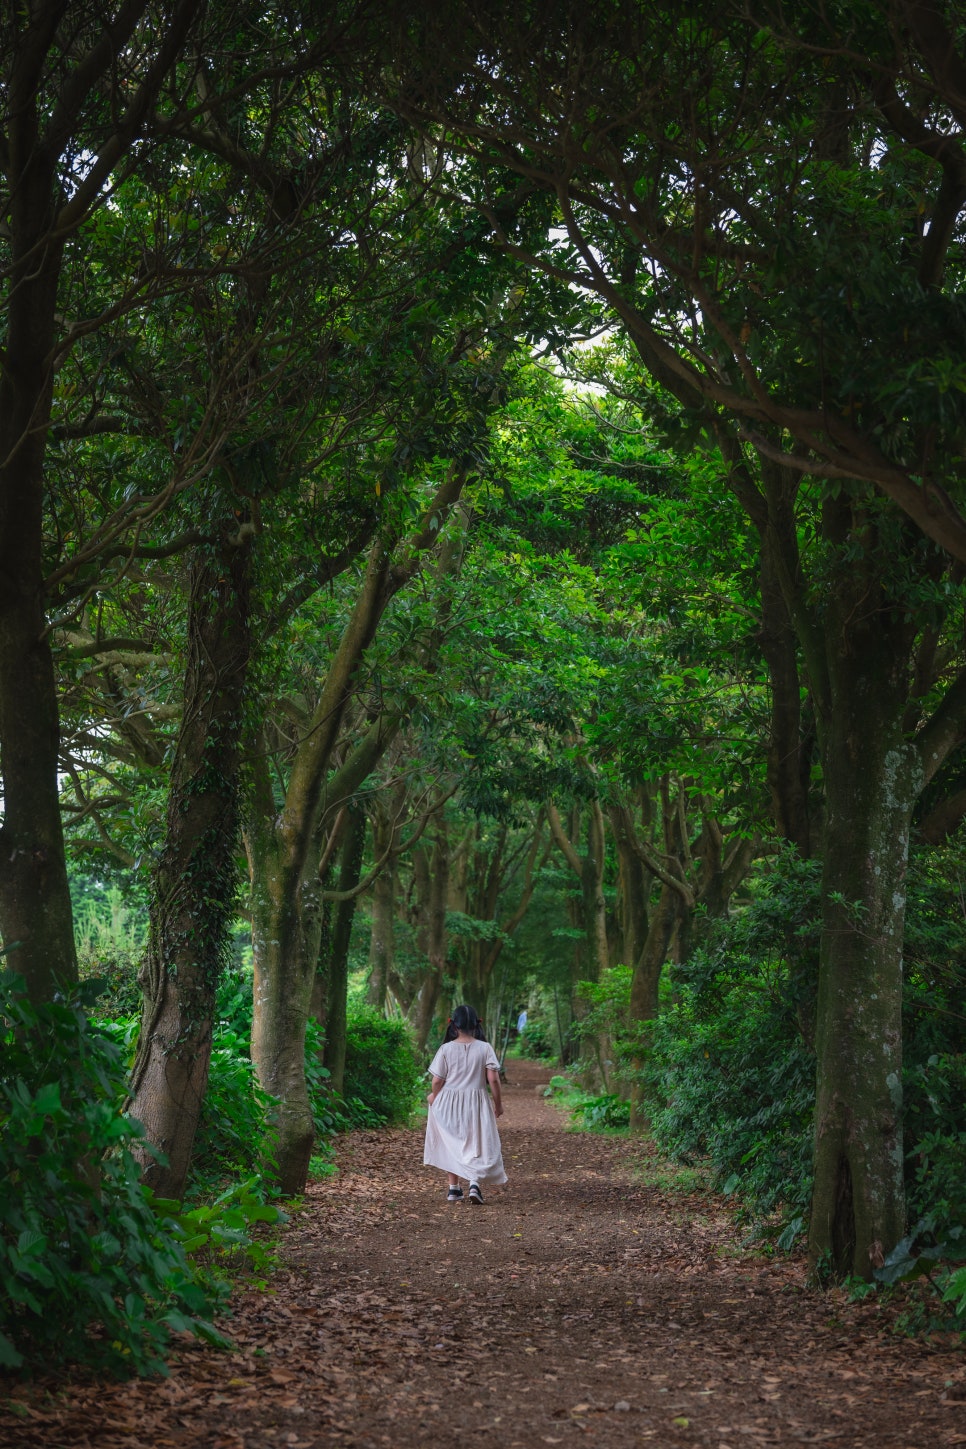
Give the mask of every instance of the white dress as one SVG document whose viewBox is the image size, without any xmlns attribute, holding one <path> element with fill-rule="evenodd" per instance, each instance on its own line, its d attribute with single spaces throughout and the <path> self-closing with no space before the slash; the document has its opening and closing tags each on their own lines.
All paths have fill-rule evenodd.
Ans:
<svg viewBox="0 0 966 1449">
<path fill-rule="evenodd" d="M 442 1045 L 430 1065 L 429 1072 L 445 1081 L 428 1111 L 423 1163 L 482 1185 L 499 1186 L 507 1182 L 494 1106 L 486 1086 L 486 1070 L 499 1070 L 499 1064 L 490 1042 L 475 1040 L 465 1042 L 455 1040 Z"/>
</svg>

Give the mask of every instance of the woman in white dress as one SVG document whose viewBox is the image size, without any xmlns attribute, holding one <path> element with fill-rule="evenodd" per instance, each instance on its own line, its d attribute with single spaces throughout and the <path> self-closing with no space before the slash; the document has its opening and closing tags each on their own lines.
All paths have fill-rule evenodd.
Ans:
<svg viewBox="0 0 966 1449">
<path fill-rule="evenodd" d="M 483 1205 L 482 1185 L 500 1186 L 507 1182 L 496 1119 L 502 1115 L 499 1063 L 491 1045 L 483 1039 L 478 1015 L 473 1008 L 463 1004 L 455 1009 L 447 1036 L 455 1032 L 453 1039 L 445 1040 L 428 1067 L 432 1077 L 424 1150 L 424 1164 L 441 1169 L 448 1175 L 447 1201 L 458 1202 L 464 1198 L 460 1178 L 468 1178 L 470 1203 Z"/>
</svg>

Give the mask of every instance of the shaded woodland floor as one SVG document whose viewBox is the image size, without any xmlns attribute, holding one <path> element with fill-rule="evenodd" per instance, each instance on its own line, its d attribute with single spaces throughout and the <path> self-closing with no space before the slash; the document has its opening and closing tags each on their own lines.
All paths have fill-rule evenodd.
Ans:
<svg viewBox="0 0 966 1449">
<path fill-rule="evenodd" d="M 169 1379 L 117 1385 L 50 1384 L 17 1390 L 18 1403 L 0 1408 L 2 1449 L 312 1449 L 336 1444 L 373 1449 L 471 1441 L 522 1449 L 540 1445 L 705 1446 L 709 1449 L 808 1444 L 907 1449 L 966 1444 L 966 1358 L 952 1347 L 897 1338 L 880 1306 L 806 1291 L 802 1264 L 750 1256 L 739 1249 L 740 1235 L 718 1203 L 658 1186 L 656 1173 L 641 1170 L 641 1147 L 625 1140 L 568 1133 L 560 1112 L 538 1094 L 548 1074 L 532 1063 L 512 1063 L 501 1128 L 510 1186 L 481 1207 L 445 1204 L 442 1175 L 422 1167 L 420 1130 L 353 1134 L 344 1145 L 337 1177 L 311 1188 L 285 1239 L 284 1264 L 267 1293 L 240 1293 L 227 1328 L 237 1347 L 230 1355 L 191 1342 L 178 1354 Z"/>
</svg>

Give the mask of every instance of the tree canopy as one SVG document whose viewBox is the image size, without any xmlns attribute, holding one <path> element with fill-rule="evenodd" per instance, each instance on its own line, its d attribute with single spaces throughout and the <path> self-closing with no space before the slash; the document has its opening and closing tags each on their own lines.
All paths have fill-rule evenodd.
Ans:
<svg viewBox="0 0 966 1449">
<path fill-rule="evenodd" d="M 677 1143 L 687 1138 L 664 1067 L 692 1042 L 708 1055 L 687 1081 L 708 1102 L 743 1004 L 794 1080 L 768 1120 L 808 1176 L 788 1221 L 807 1221 L 812 1272 L 871 1277 L 906 1238 L 910 1171 L 903 1146 L 930 1056 L 924 1012 L 951 1012 L 955 952 L 937 921 L 955 886 L 966 738 L 963 308 L 966 37 L 951 2 L 641 4 L 639 0 L 440 7 L 120 4 L 111 11 L 45 0 L 3 20 L 0 422 L 0 944 L 38 1012 L 78 984 L 73 896 L 110 882 L 149 902 L 136 972 L 142 1003 L 127 1104 L 145 1131 L 131 1147 L 146 1182 L 180 1199 L 192 1168 L 226 979 L 243 979 L 259 1160 L 287 1194 L 303 1191 L 322 1121 L 318 1083 L 351 1080 L 349 997 L 404 1020 L 420 1052 L 458 999 L 471 999 L 497 1037 L 528 1001 L 560 1058 L 625 1094 L 635 1128 L 649 1115 Z M 930 1055 L 954 1058 L 961 1046 L 951 1019 Z"/>
</svg>

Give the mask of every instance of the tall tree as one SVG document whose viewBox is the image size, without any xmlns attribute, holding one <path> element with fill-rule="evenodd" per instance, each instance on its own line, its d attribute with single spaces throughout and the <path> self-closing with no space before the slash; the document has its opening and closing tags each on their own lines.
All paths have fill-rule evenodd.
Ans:
<svg viewBox="0 0 966 1449">
<path fill-rule="evenodd" d="M 219 547 L 198 552 L 191 571 L 187 671 L 181 727 L 174 756 L 168 793 L 166 837 L 153 882 L 150 941 L 142 978 L 145 1006 L 131 1088 L 132 1112 L 144 1125 L 148 1141 L 165 1155 L 146 1162 L 146 1179 L 162 1196 L 181 1200 L 189 1168 L 196 1128 L 207 1085 L 215 995 L 229 947 L 235 902 L 239 779 L 238 759 L 243 731 L 243 701 L 250 653 L 249 610 L 252 528 L 236 522 L 230 533 L 226 528 Z"/>
<path fill-rule="evenodd" d="M 792 621 L 813 693 L 827 805 L 823 848 L 825 920 L 820 968 L 815 1180 L 810 1246 L 812 1260 L 867 1277 L 904 1231 L 901 1129 L 901 949 L 904 870 L 911 812 L 919 793 L 963 735 L 966 681 L 952 669 L 934 677 L 937 696 L 909 695 L 925 638 L 945 613 L 940 577 L 958 595 L 948 559 L 966 560 L 966 522 L 960 512 L 963 403 L 948 381 L 959 373 L 962 330 L 959 237 L 966 191 L 960 74 L 964 65 L 956 6 L 886 2 L 838 10 L 734 5 L 537 7 L 503 25 L 499 8 L 482 23 L 462 12 L 426 22 L 447 28 L 448 68 L 433 72 L 424 59 L 443 45 L 420 25 L 417 86 L 401 99 L 405 112 L 445 131 L 476 167 L 463 173 L 468 200 L 485 209 L 500 245 L 534 267 L 600 296 L 632 339 L 646 370 L 679 400 L 723 459 L 722 484 L 733 489 L 759 531 L 769 579 L 777 583 L 785 616 L 770 626 L 775 640 Z M 557 201 L 560 228 L 540 250 L 523 243 L 500 213 L 509 173 Z"/>
<path fill-rule="evenodd" d="M 75 976 L 76 964 L 57 791 L 58 711 L 46 619 L 42 557 L 45 460 L 56 358 L 67 342 L 58 309 L 65 253 L 72 238 L 104 204 L 111 176 L 141 137 L 201 12 L 185 0 L 168 8 L 148 43 L 147 30 L 157 17 L 146 3 L 123 4 L 108 24 L 90 9 L 52 2 L 5 11 L 2 34 L 4 114 L 0 154 L 4 170 L 2 268 L 5 334 L 0 383 L 0 754 L 4 807 L 0 877 L 0 933 L 33 998 L 42 999 Z"/>
<path fill-rule="evenodd" d="M 272 198 L 272 208 L 299 209 L 290 158 L 281 173 L 275 163 L 287 144 L 268 121 L 254 151 L 239 143 L 238 127 L 283 95 L 293 114 L 301 98 L 296 80 L 351 29 L 352 7 L 324 18 L 262 6 L 248 10 L 176 0 L 157 6 L 142 0 L 123 0 L 111 7 L 43 0 L 34 5 L 6 9 L 0 30 L 3 112 L 0 122 L 0 161 L 3 171 L 0 271 L 4 333 L 0 388 L 0 754 L 4 807 L 0 877 L 0 932 L 33 997 L 40 1000 L 76 974 L 69 899 L 57 803 L 58 712 L 48 626 L 43 549 L 52 402 L 58 370 L 85 339 L 169 292 L 234 264 L 213 254 L 185 265 L 178 248 L 205 227 L 201 212 L 170 208 L 171 177 L 191 174 L 198 157 L 214 155 Z M 200 458 L 191 417 L 184 419 L 174 474 L 142 480 L 93 524 L 77 555 L 125 541 L 189 481 Z M 81 417 L 90 432 L 111 432 L 110 419 Z M 115 224 L 122 200 L 134 196 L 125 226 Z M 124 237 L 123 258 L 104 247 Z M 58 425 L 69 435 L 77 419 Z"/>
</svg>

